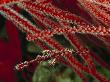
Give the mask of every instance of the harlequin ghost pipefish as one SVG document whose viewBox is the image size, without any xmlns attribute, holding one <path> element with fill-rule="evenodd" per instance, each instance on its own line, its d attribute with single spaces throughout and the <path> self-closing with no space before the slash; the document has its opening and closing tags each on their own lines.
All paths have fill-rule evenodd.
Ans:
<svg viewBox="0 0 110 82">
<path fill-rule="evenodd" d="M 109 44 L 109 38 L 105 37 L 110 35 L 110 28 L 109 30 L 110 24 L 110 5 L 107 3 L 110 3 L 109 1 L 103 0 L 58 0 L 33 0 L 35 1 L 27 0 L 1 0 L 0 3 L 0 14 L 13 23 L 16 27 L 27 35 L 26 38 L 28 41 L 32 41 L 43 50 L 42 54 L 46 54 L 45 53 L 47 54 L 43 56 L 39 55 L 34 59 L 30 61 L 26 61 L 15 66 L 16 70 L 21 70 L 31 64 L 35 62 L 39 62 L 46 61 L 52 59 L 56 62 L 61 62 L 61 63 L 66 65 L 74 70 L 77 75 L 81 78 L 83 82 L 87 82 L 87 78 L 84 76 L 83 72 L 84 72 L 90 75 L 101 82 L 109 82 L 109 80 L 102 74 L 98 72 L 95 66 L 94 61 L 94 60 L 99 64 L 104 67 L 110 70 L 110 66 L 96 55 L 95 54 L 89 47 L 83 45 L 85 44 L 80 40 L 81 35 L 91 35 L 95 37 L 94 40 L 97 38 L 103 41 L 104 42 L 108 42 Z M 70 50 L 67 46 L 66 48 L 56 40 L 52 38 L 56 35 L 62 35 L 66 38 L 73 48 L 71 49 Z M 22 15 L 15 9 L 12 7 L 15 6 L 19 9 L 24 10 L 31 15 L 36 24 L 34 24 L 28 19 Z M 74 57 L 73 53 L 75 53 L 81 57 L 84 61 L 87 66 L 84 65 Z M 43 44 L 45 43 L 49 45 L 48 46 Z M 38 25 L 39 26 L 41 27 L 39 29 Z M 52 49 L 48 48 L 51 47 Z M 92 42 L 95 43 L 95 42 L 96 41 Z"/>
</svg>

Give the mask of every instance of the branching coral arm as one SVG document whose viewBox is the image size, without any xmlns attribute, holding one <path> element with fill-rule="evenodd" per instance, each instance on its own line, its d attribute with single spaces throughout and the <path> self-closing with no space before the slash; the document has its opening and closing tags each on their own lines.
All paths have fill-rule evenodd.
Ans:
<svg viewBox="0 0 110 82">
<path fill-rule="evenodd" d="M 93 3 L 92 5 L 89 1 L 85 0 L 86 1 L 82 0 L 78 0 L 80 3 L 90 11 L 90 14 L 91 12 L 94 16 L 95 17 L 99 20 L 101 21 L 108 26 L 110 25 L 110 17 L 105 15 L 104 13 L 99 11 L 96 7 L 95 8 Z"/>
<path fill-rule="evenodd" d="M 41 11 L 42 11 L 48 15 L 48 14 L 53 17 L 54 17 L 59 20 L 64 20 L 69 22 L 70 20 L 70 22 L 74 21 L 75 23 L 75 21 L 81 23 L 81 24 L 85 24 L 84 20 L 82 20 L 76 16 L 75 16 L 67 11 L 62 11 L 62 10 L 50 5 L 43 5 L 42 7 L 42 4 L 37 4 L 33 3 L 29 2 L 31 3 L 25 2 L 21 2 L 23 3 L 19 3 L 26 6 L 29 8 L 37 10 L 35 9 L 37 9 Z M 49 6 L 50 6 L 50 7 L 49 8 Z M 52 9 L 52 7 L 53 7 L 53 8 Z"/>
</svg>

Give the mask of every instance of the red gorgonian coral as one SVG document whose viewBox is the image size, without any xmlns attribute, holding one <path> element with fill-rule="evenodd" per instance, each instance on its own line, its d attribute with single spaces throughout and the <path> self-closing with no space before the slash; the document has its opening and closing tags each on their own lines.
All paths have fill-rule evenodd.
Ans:
<svg viewBox="0 0 110 82">
<path fill-rule="evenodd" d="M 17 28 L 26 33 L 27 37 L 25 38 L 29 41 L 32 41 L 43 49 L 43 54 L 47 54 L 42 56 L 39 55 L 34 59 L 30 61 L 26 61 L 23 63 L 17 65 L 15 69 L 20 70 L 32 63 L 45 61 L 53 58 L 53 62 L 61 62 L 62 64 L 66 64 L 67 66 L 72 68 L 79 76 L 82 80 L 83 82 L 87 82 L 87 80 L 85 76 L 84 76 L 82 72 L 85 72 L 89 74 L 101 82 L 109 82 L 109 81 L 106 77 L 101 74 L 96 70 L 95 65 L 93 61 L 94 60 L 104 67 L 110 70 L 110 66 L 103 61 L 99 56 L 95 55 L 93 51 L 82 42 L 81 39 L 86 42 L 82 36 L 83 35 L 85 35 L 88 39 L 92 38 L 92 40 L 96 40 L 96 38 L 98 38 L 105 42 L 109 43 L 110 41 L 110 36 L 109 38 L 110 31 L 109 27 L 110 23 L 110 1 L 108 0 L 1 0 L 0 3 L 0 13 L 10 21 L 14 23 Z M 72 49 L 66 48 L 62 45 L 56 40 L 52 38 L 55 35 L 64 35 L 64 36 L 70 43 L 73 47 Z M 31 15 L 32 15 L 32 19 L 40 26 L 40 28 L 36 25 L 30 22 L 30 20 L 29 20 L 19 13 L 18 12 L 17 10 L 12 7 L 15 6 L 20 9 L 23 9 Z M 86 65 L 84 65 L 77 60 L 72 54 L 74 54 L 75 53 L 78 55 L 84 60 Z M 44 43 L 48 44 L 51 48 L 51 49 L 46 45 L 44 45 Z M 101 43 L 97 43 L 97 45 L 99 44 Z"/>
</svg>

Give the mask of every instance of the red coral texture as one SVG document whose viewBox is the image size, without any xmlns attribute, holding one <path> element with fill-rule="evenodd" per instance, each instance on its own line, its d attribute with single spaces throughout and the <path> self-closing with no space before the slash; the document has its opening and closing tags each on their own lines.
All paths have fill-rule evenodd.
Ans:
<svg viewBox="0 0 110 82">
<path fill-rule="evenodd" d="M 109 80 L 102 74 L 98 72 L 95 66 L 94 62 L 95 60 L 98 64 L 107 69 L 110 70 L 110 66 L 100 57 L 101 56 L 104 56 L 104 53 L 100 53 L 100 55 L 96 55 L 93 51 L 87 44 L 92 44 L 97 46 L 95 47 L 105 47 L 109 52 L 109 48 L 110 36 L 109 38 L 110 32 L 110 2 L 109 0 L 31 0 L 1 0 L 0 3 L 0 13 L 9 21 L 6 21 L 5 25 L 8 37 L 9 38 L 8 42 L 4 42 L 1 38 L 0 45 L 0 51 L 1 57 L 0 55 L 1 64 L 0 73 L 7 74 L 7 75 L 4 75 L 7 81 L 5 82 L 9 82 L 9 79 L 13 80 L 14 77 L 13 71 L 14 65 L 17 70 L 21 70 L 25 67 L 27 67 L 31 64 L 37 62 L 37 63 L 48 60 L 52 59 L 56 62 L 61 62 L 61 63 L 66 65 L 74 70 L 77 75 L 81 78 L 83 82 L 88 82 L 86 77 L 84 76 L 83 72 L 87 73 L 101 82 L 109 82 Z M 36 45 L 40 46 L 43 51 L 42 53 L 47 55 L 43 56 L 39 55 L 34 59 L 30 61 L 26 61 L 15 66 L 16 62 L 21 61 L 21 56 L 20 43 L 18 33 L 16 29 L 16 27 L 21 30 L 21 31 L 26 33 L 27 37 L 25 38 L 29 41 L 33 41 Z M 73 48 L 69 49 L 70 48 L 66 48 L 56 40 L 52 38 L 55 35 L 63 35 L 69 42 Z M 36 24 L 34 24 L 28 19 L 19 13 L 17 9 L 23 9 L 31 15 Z M 75 53 L 80 57 L 83 59 L 85 65 L 84 65 L 74 57 L 73 53 Z M 9 73 L 13 74 L 13 75 L 8 75 Z M 12 8 L 15 6 L 17 8 Z M 46 43 L 47 45 L 43 44 Z M 8 73 L 3 73 L 6 72 Z M 15 81 L 10 81 L 13 82 Z"/>
</svg>

